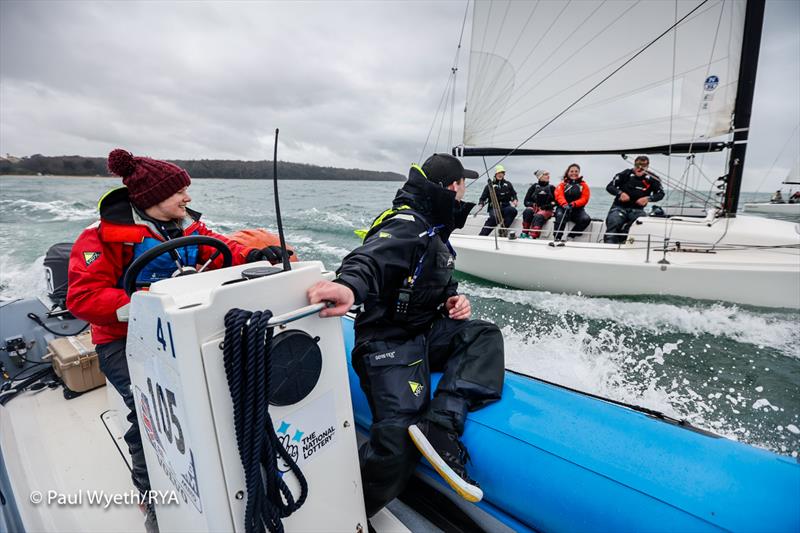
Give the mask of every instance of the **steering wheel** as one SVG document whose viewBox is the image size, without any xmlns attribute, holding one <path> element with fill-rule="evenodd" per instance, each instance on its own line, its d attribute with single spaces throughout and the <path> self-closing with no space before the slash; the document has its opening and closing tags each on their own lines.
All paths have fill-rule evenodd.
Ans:
<svg viewBox="0 0 800 533">
<path fill-rule="evenodd" d="M 175 263 L 177 268 L 172 277 L 176 277 L 203 272 L 219 255 L 223 256 L 223 268 L 231 266 L 233 262 L 233 256 L 229 247 L 222 241 L 213 237 L 198 235 L 190 235 L 166 241 L 148 250 L 133 261 L 126 271 L 123 282 L 123 287 L 128 297 L 139 288 L 150 286 L 150 282 L 136 282 L 137 278 L 144 268 L 155 259 L 165 253 L 169 253 Z M 184 265 L 180 256 L 175 249 L 182 248 L 193 245 L 203 245 L 212 247 L 216 250 L 203 265 L 197 270 L 194 265 Z"/>
</svg>

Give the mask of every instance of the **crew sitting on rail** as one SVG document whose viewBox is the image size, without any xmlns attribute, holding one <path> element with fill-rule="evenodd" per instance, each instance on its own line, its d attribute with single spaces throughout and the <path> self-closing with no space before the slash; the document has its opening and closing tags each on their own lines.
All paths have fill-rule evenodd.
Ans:
<svg viewBox="0 0 800 533">
<path fill-rule="evenodd" d="M 137 418 L 135 402 L 125 352 L 128 323 L 119 320 L 117 310 L 129 304 L 130 298 L 121 285 L 126 270 L 134 260 L 153 247 L 165 241 L 189 235 L 209 236 L 224 242 L 232 252 L 234 265 L 266 259 L 275 264 L 283 259 L 279 247 L 260 249 L 242 245 L 210 230 L 200 220 L 200 213 L 188 209 L 190 177 L 185 170 L 169 162 L 134 156 L 127 151 L 116 149 L 109 154 L 108 167 L 113 174 L 122 177 L 124 186 L 105 193 L 98 205 L 100 219 L 82 232 L 73 246 L 69 263 L 67 305 L 73 315 L 90 323 L 101 370 L 122 397 L 128 409 L 127 420 L 131 425 L 124 435 L 131 457 L 133 485 L 145 496 L 151 489 Z M 137 280 L 151 282 L 171 277 L 176 269 L 173 257 L 166 253 L 146 265 Z M 181 248 L 176 252 L 187 266 L 202 264 L 210 258 L 214 248 L 194 245 Z M 146 514 L 145 527 L 149 532 L 158 531 L 154 506 L 142 504 L 141 509 Z M 221 266 L 222 256 L 208 266 L 214 268 Z"/>
<path fill-rule="evenodd" d="M 536 170 L 534 174 L 538 181 L 529 187 L 524 199 L 524 206 L 526 207 L 523 213 L 523 218 L 521 238 L 528 238 L 537 239 L 540 235 L 541 229 L 544 225 L 553 215 L 556 204 L 555 199 L 555 187 L 550 184 L 550 173 L 546 170 Z"/>
<path fill-rule="evenodd" d="M 771 203 L 784 203 L 784 201 L 782 195 L 781 190 L 777 190 L 772 196 L 770 200 Z"/>
<path fill-rule="evenodd" d="M 512 184 L 505 179 L 505 168 L 501 165 L 497 165 L 495 169 L 495 175 L 491 183 L 497 199 L 501 213 L 496 213 L 492 205 L 490 194 L 489 184 L 486 185 L 480 198 L 479 203 L 479 209 L 488 203 L 490 207 L 488 209 L 489 216 L 479 234 L 482 236 L 489 235 L 498 224 L 498 220 L 502 217 L 504 228 L 509 228 L 517 214 L 517 209 L 518 201 L 517 194 Z"/>
<path fill-rule="evenodd" d="M 604 236 L 604 243 L 619 244 L 625 242 L 630 228 L 636 219 L 645 215 L 644 208 L 650 201 L 656 202 L 662 199 L 665 193 L 658 178 L 648 172 L 649 160 L 647 156 L 641 155 L 635 158 L 634 168 L 624 170 L 616 175 L 606 187 L 607 192 L 615 197 L 606 219 L 606 232 Z"/>
<path fill-rule="evenodd" d="M 562 181 L 555 189 L 554 195 L 557 204 L 555 216 L 555 228 L 554 237 L 556 242 L 562 241 L 562 236 L 568 221 L 572 221 L 574 225 L 567 238 L 574 238 L 581 234 L 591 223 L 591 218 L 585 210 L 590 198 L 590 188 L 580 173 L 580 166 L 574 162 L 565 171 Z"/>
</svg>

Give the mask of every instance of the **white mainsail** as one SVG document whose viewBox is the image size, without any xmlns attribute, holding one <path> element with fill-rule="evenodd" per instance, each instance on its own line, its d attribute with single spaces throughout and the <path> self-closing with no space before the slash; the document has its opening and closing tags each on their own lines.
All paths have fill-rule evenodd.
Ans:
<svg viewBox="0 0 800 533">
<path fill-rule="evenodd" d="M 795 161 L 793 166 L 782 183 L 786 184 L 792 184 L 790 185 L 800 184 L 800 155 L 795 157 Z"/>
<path fill-rule="evenodd" d="M 514 148 L 692 10 L 691 16 L 643 52 L 564 115 L 521 147 L 527 149 L 558 150 L 622 150 L 708 140 L 729 133 L 736 93 L 744 24 L 745 2 L 741 0 L 613 1 L 590 0 L 568 1 L 475 0 L 474 7 L 463 145 L 473 147 Z"/>
</svg>

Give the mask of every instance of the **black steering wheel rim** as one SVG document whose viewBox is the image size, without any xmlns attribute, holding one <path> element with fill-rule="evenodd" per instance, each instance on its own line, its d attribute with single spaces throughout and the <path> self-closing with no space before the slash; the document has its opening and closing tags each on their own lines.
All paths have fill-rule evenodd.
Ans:
<svg viewBox="0 0 800 533">
<path fill-rule="evenodd" d="M 130 265 L 125 273 L 123 281 L 123 288 L 128 296 L 132 295 L 136 290 L 136 280 L 138 276 L 147 264 L 163 254 L 179 248 L 195 245 L 199 246 L 203 245 L 215 248 L 223 257 L 223 268 L 230 267 L 233 263 L 233 255 L 227 244 L 220 240 L 212 237 L 200 235 L 190 235 L 166 241 L 148 250 L 134 260 Z"/>
</svg>

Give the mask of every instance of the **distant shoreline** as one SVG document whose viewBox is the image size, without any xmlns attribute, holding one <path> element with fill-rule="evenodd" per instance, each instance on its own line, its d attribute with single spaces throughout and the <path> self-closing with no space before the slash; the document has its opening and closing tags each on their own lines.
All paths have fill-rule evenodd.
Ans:
<svg viewBox="0 0 800 533">
<path fill-rule="evenodd" d="M 6 177 L 17 178 L 58 178 L 81 179 L 121 179 L 117 176 L 87 175 L 62 175 L 50 174 L 36 175 L 34 174 L 0 173 L 0 178 Z M 281 181 L 343 181 L 376 182 L 398 182 L 405 181 L 405 178 L 401 179 L 388 179 L 384 178 L 368 179 L 328 178 L 294 178 L 296 177 L 282 178 L 279 174 L 278 179 Z M 205 180 L 209 179 L 226 180 L 238 180 L 249 181 L 272 180 L 272 176 L 266 176 L 262 178 L 230 178 L 208 177 L 192 177 L 192 180 Z"/>
<path fill-rule="evenodd" d="M 0 157 L 0 175 L 70 177 L 110 177 L 107 158 L 101 157 L 67 156 L 46 156 L 36 154 L 29 157 Z M 167 160 L 186 170 L 193 179 L 247 179 L 262 180 L 273 177 L 273 161 L 212 160 L 202 159 L 200 160 Z M 395 172 L 367 170 L 352 168 L 342 168 L 278 161 L 278 174 L 281 180 L 364 181 L 405 181 L 405 175 Z"/>
</svg>

